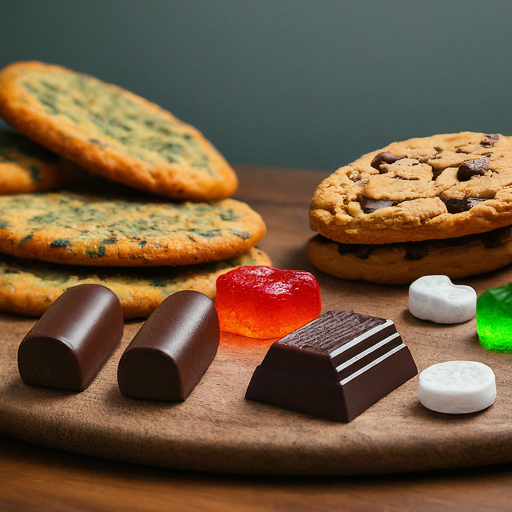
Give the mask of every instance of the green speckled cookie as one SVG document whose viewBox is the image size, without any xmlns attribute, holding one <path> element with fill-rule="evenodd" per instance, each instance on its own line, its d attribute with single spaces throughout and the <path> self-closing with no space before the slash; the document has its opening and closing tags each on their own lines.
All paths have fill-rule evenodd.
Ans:
<svg viewBox="0 0 512 512">
<path fill-rule="evenodd" d="M 270 260 L 266 254 L 255 247 L 240 256 L 218 262 L 175 268 L 162 267 L 139 269 L 94 269 L 54 264 L 14 258 L 6 255 L 0 255 L 0 310 L 21 314 L 38 316 L 42 315 L 55 300 L 68 288 L 81 284 L 101 284 L 111 289 L 120 298 L 125 318 L 148 317 L 157 306 L 168 296 L 180 290 L 195 290 L 204 293 L 213 299 L 216 291 L 216 280 L 218 276 L 241 265 L 270 265 Z"/>
<path fill-rule="evenodd" d="M 0 130 L 0 194 L 14 194 L 38 191 L 53 190 L 65 187 L 71 183 L 71 175 L 66 169 L 64 160 L 20 134 Z"/>
<path fill-rule="evenodd" d="M 237 188 L 238 181 L 233 170 L 216 149 L 194 128 L 180 121 L 167 111 L 119 87 L 105 83 L 93 77 L 57 66 L 34 62 L 18 62 L 0 70 L 0 116 L 30 138 L 84 167 L 103 176 L 141 190 L 180 200 L 204 201 L 217 200 L 231 196 Z"/>
<path fill-rule="evenodd" d="M 59 263 L 94 266 L 132 266 L 185 265 L 220 260 L 239 255 L 255 245 L 265 235 L 265 225 L 260 216 L 244 203 L 231 199 L 213 203 L 173 203 L 157 200 L 149 202 L 136 197 L 100 196 L 68 192 L 24 194 L 14 196 L 0 196 L 0 252 L 22 257 Z"/>
</svg>

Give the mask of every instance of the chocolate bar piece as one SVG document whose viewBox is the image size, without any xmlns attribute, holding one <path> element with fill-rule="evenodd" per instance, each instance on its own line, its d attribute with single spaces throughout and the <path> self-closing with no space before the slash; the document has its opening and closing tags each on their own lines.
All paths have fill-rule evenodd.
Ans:
<svg viewBox="0 0 512 512">
<path fill-rule="evenodd" d="M 178 292 L 165 299 L 151 315 L 136 335 L 122 356 L 118 369 L 118 382 L 121 393 L 127 397 L 151 400 L 162 400 L 181 401 L 185 400 L 200 380 L 216 355 L 220 338 L 219 319 L 213 302 L 205 295 L 199 292 L 186 290 Z"/>
<path fill-rule="evenodd" d="M 83 391 L 88 387 L 122 338 L 124 326 L 122 308 L 118 297 L 109 289 L 103 286 L 94 284 L 86 284 L 70 288 L 59 297 L 49 308 L 21 342 L 18 352 L 18 366 L 21 377 L 26 384 L 70 391 Z"/>
<path fill-rule="evenodd" d="M 330 311 L 274 343 L 270 348 L 261 365 L 256 368 L 246 393 L 246 398 L 336 421 L 349 422 L 382 398 L 417 374 L 417 369 L 409 350 L 403 342 L 392 321 L 351 312 Z"/>
</svg>

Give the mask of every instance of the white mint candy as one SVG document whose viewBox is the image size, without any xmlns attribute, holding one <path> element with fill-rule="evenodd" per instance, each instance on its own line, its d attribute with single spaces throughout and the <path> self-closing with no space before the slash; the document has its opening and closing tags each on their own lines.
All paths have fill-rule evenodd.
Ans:
<svg viewBox="0 0 512 512">
<path fill-rule="evenodd" d="M 419 399 L 423 406 L 433 411 L 450 414 L 463 414 L 477 412 L 487 408 L 494 403 L 496 396 L 495 376 L 491 368 L 481 362 L 467 361 L 451 361 L 433 365 L 421 372 L 419 378 Z"/>
<path fill-rule="evenodd" d="M 469 286 L 463 285 L 455 285 L 451 282 L 450 278 L 444 275 L 432 275 L 422 277 L 413 282 L 410 286 L 409 291 L 409 311 L 416 317 L 423 320 L 429 320 L 438 323 L 448 324 L 464 322 L 476 317 L 476 309 L 477 295 L 474 289 Z"/>
</svg>

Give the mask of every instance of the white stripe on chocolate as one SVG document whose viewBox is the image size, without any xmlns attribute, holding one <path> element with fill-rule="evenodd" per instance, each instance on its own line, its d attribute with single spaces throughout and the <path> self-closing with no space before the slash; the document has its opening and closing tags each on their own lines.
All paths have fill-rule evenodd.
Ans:
<svg viewBox="0 0 512 512">
<path fill-rule="evenodd" d="M 393 324 L 393 320 L 386 320 L 386 322 L 371 329 L 362 334 L 351 341 L 343 345 L 331 353 L 330 356 L 331 359 L 351 348 L 367 338 Z"/>
<path fill-rule="evenodd" d="M 352 374 L 340 382 L 342 386 L 378 364 L 400 350 L 407 347 L 404 343 L 394 348 L 382 356 L 376 359 L 367 365 L 356 372 Z"/>
<path fill-rule="evenodd" d="M 360 353 L 343 363 L 337 367 L 336 366 L 336 371 L 339 372 L 344 369 L 366 356 L 374 351 L 390 342 L 400 336 L 398 333 L 395 333 Z"/>
</svg>

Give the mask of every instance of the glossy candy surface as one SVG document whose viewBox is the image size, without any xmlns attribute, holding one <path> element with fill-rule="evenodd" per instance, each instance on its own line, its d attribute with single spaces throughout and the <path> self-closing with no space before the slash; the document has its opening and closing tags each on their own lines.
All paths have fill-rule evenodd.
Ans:
<svg viewBox="0 0 512 512">
<path fill-rule="evenodd" d="M 488 349 L 504 352 L 512 352 L 512 282 L 507 285 L 490 289 L 483 293 L 477 300 L 477 330 L 480 341 L 483 346 Z"/>
<path fill-rule="evenodd" d="M 182 401 L 186 399 L 201 379 L 215 357 L 220 340 L 219 321 L 212 300 L 202 293 L 190 290 L 182 290 L 168 297 L 152 314 L 133 339 L 121 358 L 118 369 L 118 382 L 121 393 L 127 397 L 151 400 L 161 400 Z"/>
<path fill-rule="evenodd" d="M 255 370 L 246 393 L 246 398 L 335 421 L 349 422 L 417 374 L 417 369 L 411 354 L 398 333 L 393 321 L 347 311 L 329 311 L 308 324 L 273 343 L 263 361 Z"/>
<path fill-rule="evenodd" d="M 79 392 L 85 390 L 91 383 L 122 338 L 124 328 L 122 308 L 118 297 L 107 287 L 95 284 L 84 284 L 70 288 L 55 301 L 24 338 L 18 350 L 18 366 L 20 374 L 25 384 L 63 390 Z"/>
<path fill-rule="evenodd" d="M 305 271 L 281 270 L 264 266 L 242 266 L 217 278 L 217 294 L 215 304 L 219 317 L 221 330 L 249 337 L 265 339 L 284 336 L 318 317 L 321 310 L 321 297 L 318 283 L 313 275 Z"/>
</svg>

